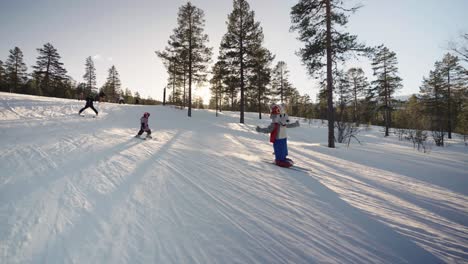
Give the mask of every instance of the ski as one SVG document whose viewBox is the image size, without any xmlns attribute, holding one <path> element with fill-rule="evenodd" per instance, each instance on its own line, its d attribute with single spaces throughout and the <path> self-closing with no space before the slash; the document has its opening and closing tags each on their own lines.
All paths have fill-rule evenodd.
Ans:
<svg viewBox="0 0 468 264">
<path fill-rule="evenodd" d="M 262 160 L 263 162 L 277 166 L 281 168 L 294 170 L 304 172 L 311 172 L 311 170 L 310 169 L 295 165 L 294 165 L 290 167 L 282 167 L 277 165 L 273 162 L 268 160 Z"/>
<path fill-rule="evenodd" d="M 96 115 L 92 116 L 87 115 L 89 116 L 85 115 L 79 114 L 79 116 L 84 117 L 89 117 L 96 118 L 97 116 Z"/>
<path fill-rule="evenodd" d="M 152 136 L 151 138 L 143 137 L 134 137 L 134 138 L 142 140 L 153 140 Z"/>
</svg>

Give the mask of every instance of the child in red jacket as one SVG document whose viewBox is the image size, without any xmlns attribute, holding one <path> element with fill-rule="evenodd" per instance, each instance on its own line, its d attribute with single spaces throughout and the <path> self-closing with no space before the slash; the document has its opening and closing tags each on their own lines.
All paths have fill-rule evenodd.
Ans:
<svg viewBox="0 0 468 264">
<path fill-rule="evenodd" d="M 289 123 L 289 119 L 282 106 L 278 105 L 273 105 L 271 109 L 271 113 L 270 118 L 272 119 L 272 123 L 266 128 L 260 128 L 258 125 L 255 131 L 265 133 L 270 133 L 270 141 L 273 145 L 275 156 L 275 162 L 278 166 L 285 167 L 290 167 L 293 165 L 293 161 L 287 157 L 288 154 L 286 129 L 289 128 L 298 127 L 300 122 L 296 121 L 295 123 Z"/>
</svg>

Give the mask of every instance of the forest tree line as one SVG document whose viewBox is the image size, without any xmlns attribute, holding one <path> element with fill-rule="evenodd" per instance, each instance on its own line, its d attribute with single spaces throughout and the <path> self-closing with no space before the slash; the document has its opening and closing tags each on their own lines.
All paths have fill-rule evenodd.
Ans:
<svg viewBox="0 0 468 264">
<path fill-rule="evenodd" d="M 135 104 L 157 104 L 158 102 L 150 98 L 143 99 L 138 92 L 132 93 L 130 89 L 123 89 L 121 83 L 119 74 L 114 64 L 108 71 L 108 76 L 105 83 L 98 89 L 96 85 L 96 71 L 92 57 L 86 58 L 84 68 L 83 82 L 78 82 L 68 75 L 57 49 L 51 43 L 46 43 L 42 47 L 37 49 L 38 55 L 36 60 L 36 64 L 32 67 L 32 72 L 28 72 L 28 68 L 23 59 L 24 55 L 20 48 L 16 47 L 10 50 L 8 58 L 4 61 L 0 60 L 0 91 L 52 97 L 66 98 L 71 99 L 83 99 L 89 95 L 94 96 L 100 94 L 105 96 L 100 98 L 101 101 L 112 102 L 118 102 L 121 96 L 126 103 Z"/>
<path fill-rule="evenodd" d="M 233 8 L 226 21 L 227 29 L 221 40 L 216 62 L 212 62 L 212 48 L 208 46 L 208 35 L 204 33 L 204 11 L 188 2 L 179 8 L 177 24 L 164 50 L 155 52 L 163 61 L 168 73 L 167 87 L 169 102 L 188 107 L 190 117 L 192 87 L 209 82 L 211 93 L 209 108 L 218 110 L 240 111 L 240 123 L 244 123 L 244 111 L 257 112 L 260 119 L 273 102 L 285 104 L 290 115 L 308 118 L 327 119 L 329 128 L 329 146 L 334 147 L 334 141 L 342 142 L 344 135 L 361 124 L 385 126 L 385 137 L 392 132 L 403 133 L 404 129 L 416 129 L 420 135 L 424 131 L 431 131 L 437 144 L 443 145 L 444 136 L 451 138 L 453 132 L 467 135 L 468 111 L 468 74 L 466 69 L 468 34 L 462 36 L 460 45 L 452 45 L 449 52 L 440 59 L 422 81 L 419 94 L 414 95 L 407 100 L 396 100 L 395 93 L 402 88 L 402 79 L 399 75 L 397 54 L 383 44 L 376 47 L 368 47 L 358 42 L 357 36 L 344 32 L 350 14 L 356 11 L 361 7 L 346 8 L 341 0 L 300 0 L 291 10 L 291 30 L 298 33 L 298 39 L 305 44 L 298 52 L 311 77 L 317 78 L 321 86 L 316 102 L 312 102 L 309 94 L 301 95 L 290 81 L 287 63 L 281 60 L 275 61 L 275 55 L 264 46 L 263 30 L 246 0 L 233 0 Z M 362 68 L 344 66 L 352 56 L 363 56 L 371 60 L 372 76 L 366 76 Z"/>
</svg>

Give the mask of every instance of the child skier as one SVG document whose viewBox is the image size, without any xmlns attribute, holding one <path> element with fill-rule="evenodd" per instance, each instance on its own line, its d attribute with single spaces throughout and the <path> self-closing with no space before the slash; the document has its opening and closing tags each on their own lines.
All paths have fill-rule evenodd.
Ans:
<svg viewBox="0 0 468 264">
<path fill-rule="evenodd" d="M 141 125 L 140 130 L 136 136 L 134 137 L 140 138 L 140 137 L 145 131 L 147 134 L 146 138 L 152 139 L 151 138 L 151 131 L 148 125 L 148 119 L 151 113 L 145 112 L 141 118 L 140 121 Z"/>
<path fill-rule="evenodd" d="M 288 115 L 285 112 L 282 106 L 278 105 L 273 105 L 271 109 L 271 113 L 270 118 L 272 119 L 272 123 L 266 128 L 260 128 L 258 125 L 255 131 L 265 133 L 270 133 L 270 141 L 273 145 L 275 157 L 275 161 L 276 165 L 283 167 L 290 167 L 293 165 L 293 161 L 285 156 L 289 155 L 288 154 L 287 143 L 287 138 L 286 129 L 289 128 L 298 127 L 300 122 L 296 121 L 295 123 L 289 123 Z"/>
<path fill-rule="evenodd" d="M 82 112 L 89 107 L 90 108 L 96 113 L 96 117 L 98 115 L 98 111 L 94 108 L 93 103 L 94 99 L 92 95 L 93 94 L 89 94 L 86 98 L 86 103 L 85 107 L 83 107 L 80 111 L 79 109 L 79 114 L 80 116 Z"/>
</svg>

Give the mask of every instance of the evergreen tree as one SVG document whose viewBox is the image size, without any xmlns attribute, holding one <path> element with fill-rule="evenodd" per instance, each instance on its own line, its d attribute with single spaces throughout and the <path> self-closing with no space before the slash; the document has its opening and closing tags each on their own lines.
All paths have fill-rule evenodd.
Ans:
<svg viewBox="0 0 468 264">
<path fill-rule="evenodd" d="M 353 122 L 357 122 L 358 120 L 358 99 L 359 99 L 365 95 L 365 91 L 368 86 L 368 82 L 366 76 L 365 78 L 364 71 L 360 68 L 350 68 L 347 72 L 346 77 L 351 87 L 352 98 L 353 106 Z"/>
<path fill-rule="evenodd" d="M 334 88 L 336 92 L 337 100 L 337 107 L 335 125 L 337 131 L 337 135 L 335 140 L 340 143 L 344 143 L 345 139 L 349 138 L 351 132 L 355 133 L 356 126 L 348 122 L 349 118 L 348 115 L 349 115 L 347 106 L 353 99 L 353 92 L 352 85 L 348 78 L 346 73 L 342 70 L 337 70 L 334 79 Z"/>
<path fill-rule="evenodd" d="M 321 87 L 317 95 L 318 104 L 317 109 L 318 107 L 318 118 L 323 120 L 328 118 L 328 93 L 327 86 L 324 82 L 323 84 L 322 82 Z"/>
<path fill-rule="evenodd" d="M 329 148 L 334 148 L 334 121 L 332 64 L 345 60 L 349 51 L 367 51 L 364 46 L 357 43 L 357 37 L 348 33 L 339 31 L 348 23 L 348 16 L 344 13 L 348 11 L 353 12 L 359 8 L 357 7 L 349 9 L 343 8 L 343 0 L 299 0 L 297 4 L 292 7 L 291 15 L 292 19 L 292 30 L 298 31 L 299 35 L 299 40 L 305 43 L 305 47 L 299 50 L 299 54 L 303 62 L 306 66 L 311 76 L 322 75 L 326 66 L 327 85 L 328 143 Z"/>
<path fill-rule="evenodd" d="M 131 90 L 128 88 L 126 88 L 123 96 L 126 103 L 129 103 L 133 101 L 133 98 Z"/>
<path fill-rule="evenodd" d="M 221 77 L 223 81 L 224 87 L 221 94 L 224 94 L 224 100 L 225 104 L 230 105 L 230 110 L 235 111 L 237 107 L 236 104 L 238 101 L 238 95 L 240 91 L 240 87 L 239 70 L 233 61 L 237 58 L 227 58 L 220 49 L 220 55 L 218 56 L 218 60 L 220 68 L 222 74 Z"/>
<path fill-rule="evenodd" d="M 251 90 L 253 94 L 253 100 L 257 106 L 258 113 L 259 115 L 259 119 L 262 119 L 262 105 L 266 105 L 268 103 L 270 92 L 268 88 L 268 84 L 270 83 L 271 76 L 271 72 L 270 65 L 274 58 L 270 51 L 265 48 L 259 47 L 255 52 L 251 62 L 252 68 L 252 74 L 250 74 L 248 78 L 251 86 Z"/>
<path fill-rule="evenodd" d="M 398 76 L 397 59 L 395 52 L 390 51 L 387 47 L 381 45 L 376 48 L 372 63 L 373 74 L 377 80 L 372 81 L 373 88 L 378 96 L 379 100 L 383 105 L 385 125 L 385 136 L 389 136 L 389 129 L 391 126 L 392 97 L 397 89 L 402 88 L 402 79 Z"/>
<path fill-rule="evenodd" d="M 85 73 L 83 76 L 84 79 L 86 84 L 86 92 L 89 93 L 93 91 L 94 92 L 96 92 L 96 71 L 93 60 L 92 59 L 90 55 L 86 60 L 85 65 Z"/>
<path fill-rule="evenodd" d="M 135 97 L 135 104 L 139 104 L 141 100 L 141 96 L 140 96 L 139 92 L 135 92 L 134 99 Z"/>
<path fill-rule="evenodd" d="M 84 100 L 85 98 L 86 89 L 87 85 L 86 83 L 80 82 L 76 87 L 76 99 L 80 100 Z"/>
<path fill-rule="evenodd" d="M 9 51 L 10 53 L 5 63 L 5 71 L 6 83 L 9 87 L 9 92 L 21 92 L 20 89 L 27 81 L 27 69 L 26 65 L 23 61 L 23 54 L 21 50 L 17 47 Z"/>
<path fill-rule="evenodd" d="M 206 81 L 208 65 L 211 59 L 212 49 L 207 47 L 208 39 L 208 35 L 204 33 L 205 22 L 203 10 L 191 4 L 191 2 L 188 2 L 179 8 L 177 21 L 178 25 L 170 39 L 168 48 L 166 48 L 166 52 L 159 52 L 158 55 L 169 62 L 167 68 L 171 71 L 173 76 L 172 83 L 174 86 L 176 80 L 175 76 L 182 70 L 182 78 L 184 90 L 183 95 L 185 106 L 185 85 L 188 81 L 188 116 L 191 117 L 192 103 L 192 87 L 193 83 L 202 83 Z M 178 63 L 177 59 L 182 61 Z"/>
<path fill-rule="evenodd" d="M 212 69 L 212 77 L 210 81 L 211 87 L 210 86 L 211 94 L 214 95 L 214 105 L 216 112 L 216 116 L 218 116 L 218 112 L 221 108 L 222 102 L 222 96 L 224 88 L 223 81 L 223 77 L 225 73 L 224 66 L 223 64 L 222 66 L 222 61 L 217 61 L 219 62 L 216 62 Z"/>
<path fill-rule="evenodd" d="M 233 11 L 228 15 L 227 28 L 227 33 L 223 36 L 220 47 L 220 56 L 225 58 L 226 63 L 232 67 L 228 86 L 231 91 L 232 104 L 233 106 L 235 88 L 232 86 L 237 85 L 240 89 L 240 123 L 244 123 L 245 100 L 246 86 L 246 80 L 248 68 L 253 56 L 263 40 L 263 33 L 261 28 L 259 22 L 255 22 L 254 16 L 254 12 L 250 10 L 250 6 L 246 0 L 233 0 Z"/>
<path fill-rule="evenodd" d="M 353 98 L 353 92 L 352 85 L 348 78 L 343 70 L 341 70 L 336 72 L 334 80 L 334 86 L 336 91 L 336 95 L 338 100 L 337 104 L 338 106 L 338 116 L 337 120 L 343 121 L 347 118 L 346 117 L 344 113 L 346 107 Z"/>
<path fill-rule="evenodd" d="M 180 27 L 177 27 L 174 31 L 173 36 L 172 34 L 164 51 L 156 51 L 157 56 L 161 58 L 166 69 L 168 74 L 168 82 L 166 87 L 172 90 L 172 95 L 169 96 L 170 101 L 174 104 L 177 102 L 183 101 L 183 105 L 185 108 L 185 88 L 186 72 L 188 60 L 187 57 L 187 52 L 181 44 L 180 40 L 184 38 Z M 182 85 L 183 85 L 184 93 L 180 92 Z M 178 98 L 183 94 L 183 98 Z"/>
<path fill-rule="evenodd" d="M 445 86 L 445 75 L 442 70 L 442 66 L 441 62 L 436 62 L 434 70 L 430 71 L 428 78 L 424 78 L 420 91 L 422 97 L 422 101 L 425 107 L 426 114 L 430 117 L 430 128 L 433 133 L 434 139 L 437 146 L 443 146 L 446 128 L 447 120 L 446 116 L 447 110 L 446 95 L 444 90 Z"/>
<path fill-rule="evenodd" d="M 106 96 L 111 102 L 115 102 L 118 98 L 121 92 L 121 83 L 120 79 L 119 74 L 114 65 L 112 65 L 108 72 L 108 76 L 106 82 L 103 87 L 102 90 L 106 95 Z"/>
<path fill-rule="evenodd" d="M 37 49 L 39 55 L 37 58 L 36 66 L 33 66 L 34 70 L 35 68 L 34 75 L 38 82 L 41 89 L 47 96 L 57 96 L 64 91 L 59 91 L 60 88 L 64 89 L 64 84 L 67 78 L 67 72 L 60 61 L 61 58 L 54 46 L 50 43 L 46 43 L 42 48 Z"/>
<path fill-rule="evenodd" d="M 459 133 L 462 136 L 466 146 L 467 144 L 468 146 L 467 138 L 468 140 L 468 102 L 464 101 L 466 102 L 462 105 L 461 110 L 458 114 L 457 119 L 457 126 L 455 132 Z"/>
<path fill-rule="evenodd" d="M 460 66 L 458 57 L 454 56 L 448 52 L 444 57 L 441 63 L 441 69 L 442 73 L 445 77 L 445 90 L 447 105 L 447 126 L 448 138 L 451 139 L 452 135 L 454 117 L 453 112 L 454 112 L 453 105 L 453 89 L 457 90 L 462 89 L 464 82 L 465 74 L 465 70 Z"/>
<path fill-rule="evenodd" d="M 289 81 L 289 71 L 287 68 L 287 64 L 283 61 L 279 61 L 275 66 L 272 72 L 272 87 L 273 93 L 275 96 L 279 96 L 280 102 L 283 103 L 287 102 L 289 100 L 287 100 L 292 94 L 293 87 Z"/>
<path fill-rule="evenodd" d="M 419 130 L 424 130 L 429 128 L 428 125 L 427 115 L 425 115 L 425 110 L 423 101 L 415 95 L 412 95 L 408 100 L 404 108 L 408 113 L 407 116 L 408 116 L 405 121 L 406 125 L 401 127 Z"/>
<path fill-rule="evenodd" d="M 291 86 L 288 90 L 288 95 L 286 99 L 287 105 L 286 105 L 288 114 L 289 113 L 293 116 L 298 116 L 299 114 L 299 106 L 301 98 L 301 96 L 297 89 Z"/>
</svg>

